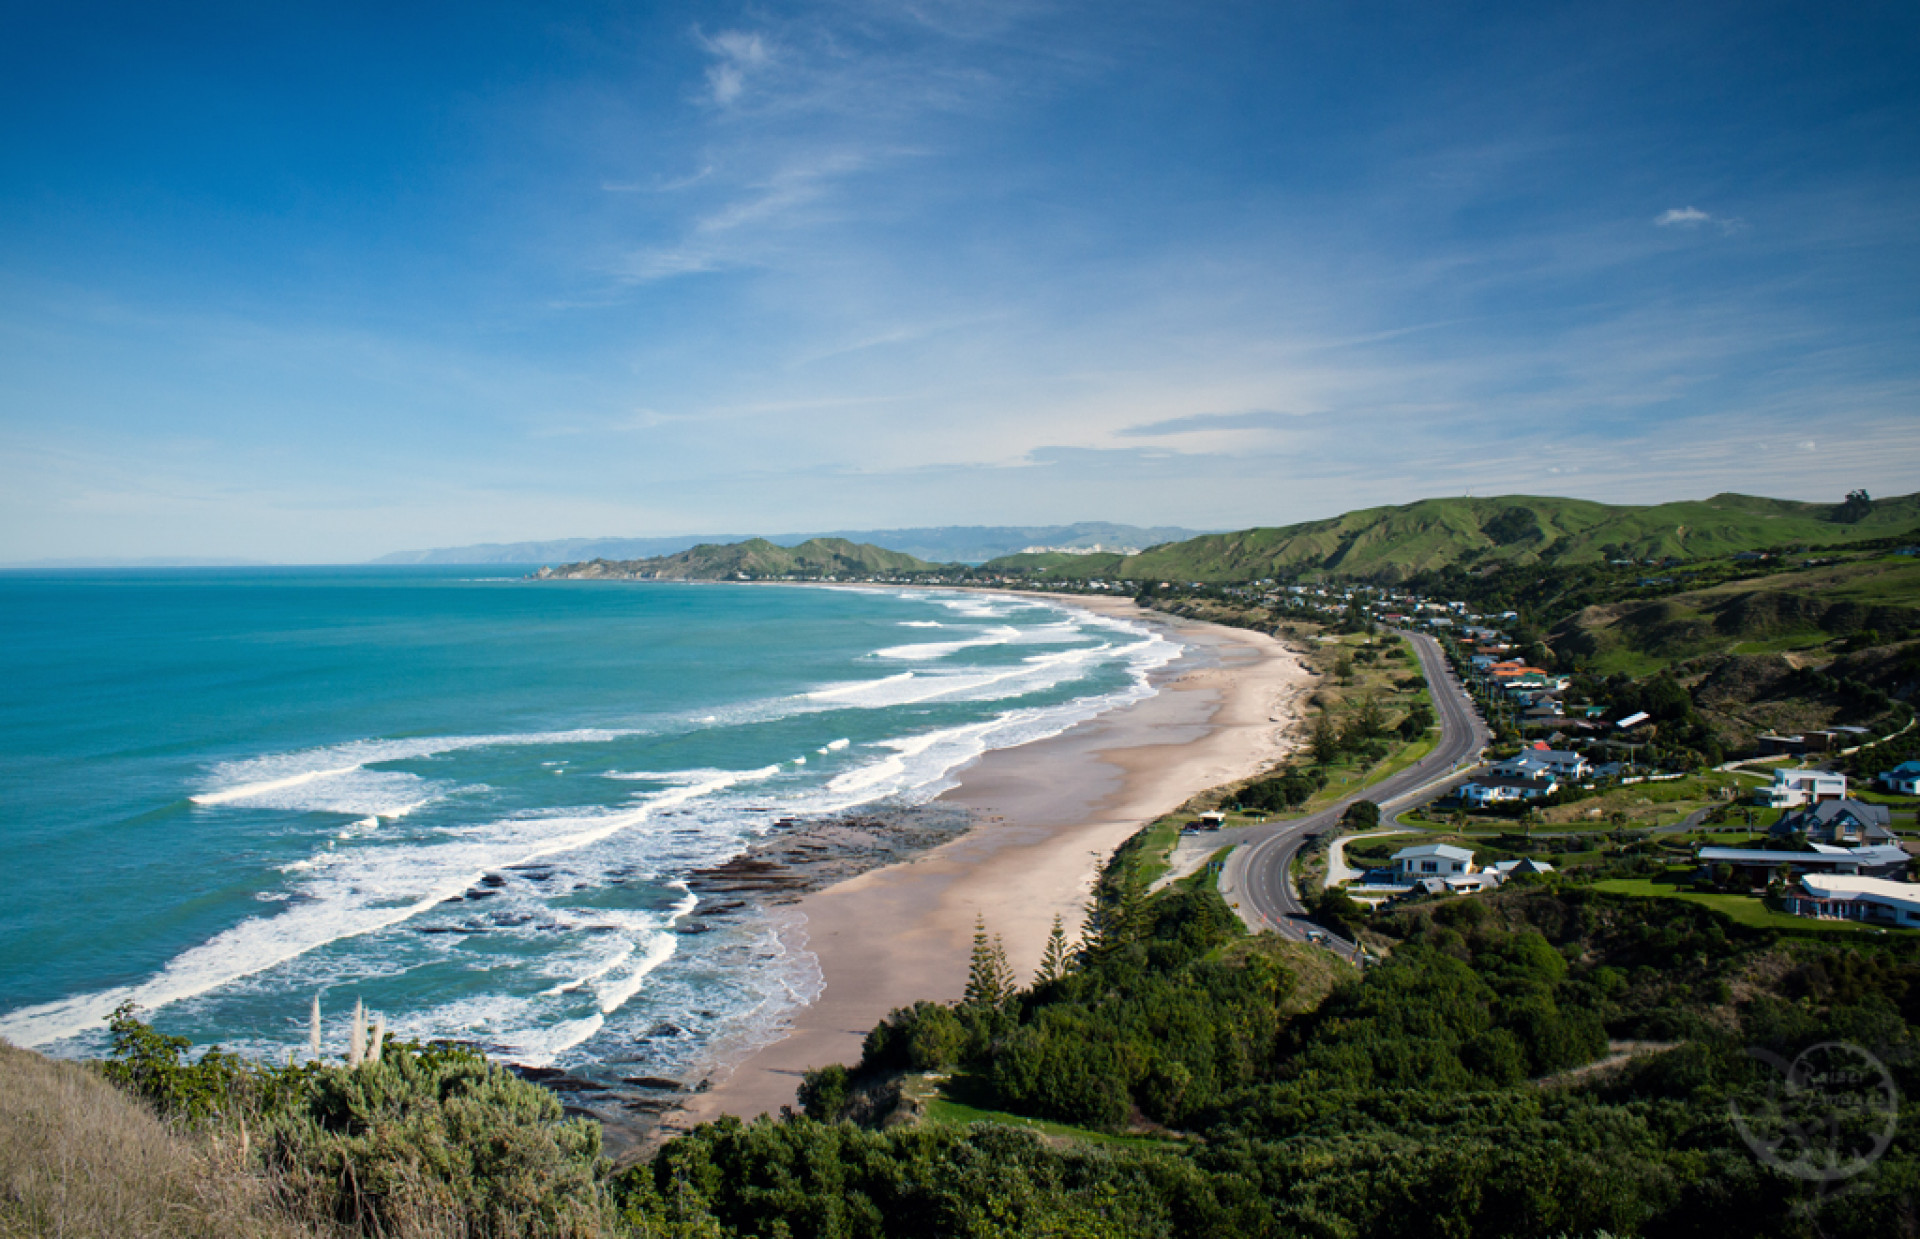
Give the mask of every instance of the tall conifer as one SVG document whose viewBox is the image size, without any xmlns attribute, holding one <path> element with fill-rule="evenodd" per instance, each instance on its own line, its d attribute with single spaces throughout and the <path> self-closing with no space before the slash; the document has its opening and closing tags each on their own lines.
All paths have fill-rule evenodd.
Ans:
<svg viewBox="0 0 1920 1239">
<path fill-rule="evenodd" d="M 1069 950 L 1061 916 L 1056 914 L 1043 954 L 1039 970 L 1035 978 L 1035 986 L 1043 985 L 1064 978 L 1070 967 Z"/>
</svg>

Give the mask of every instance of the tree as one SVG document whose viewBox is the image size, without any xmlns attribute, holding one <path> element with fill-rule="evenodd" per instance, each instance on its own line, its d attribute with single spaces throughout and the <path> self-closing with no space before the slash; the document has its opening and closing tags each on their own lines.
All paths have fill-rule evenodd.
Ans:
<svg viewBox="0 0 1920 1239">
<path fill-rule="evenodd" d="M 1354 802 L 1347 807 L 1342 816 L 1342 824 L 1351 830 L 1367 830 L 1378 826 L 1380 819 L 1380 809 L 1377 803 L 1363 799 Z"/>
<path fill-rule="evenodd" d="M 1034 984 L 1038 987 L 1063 978 L 1071 968 L 1071 957 L 1061 917 L 1056 913 Z"/>
<path fill-rule="evenodd" d="M 1343 683 L 1351 681 L 1354 671 L 1354 663 L 1350 654 L 1343 652 L 1337 658 L 1334 670 L 1335 676 Z"/>
<path fill-rule="evenodd" d="M 1355 749 L 1383 735 L 1386 729 L 1382 712 L 1377 701 L 1372 694 L 1368 694 L 1347 721 L 1341 737 L 1342 748 Z"/>
<path fill-rule="evenodd" d="M 963 999 L 963 1006 L 996 1007 L 1002 1005 L 1013 992 L 1013 981 L 1002 942 L 997 935 L 989 939 L 983 918 L 976 919 L 971 955 L 969 976 Z"/>
<path fill-rule="evenodd" d="M 1350 938 L 1355 936 L 1359 925 L 1364 922 L 1367 912 L 1366 908 L 1340 888 L 1332 887 L 1322 890 L 1313 907 L 1313 920 Z"/>
<path fill-rule="evenodd" d="M 848 1071 L 844 1066 L 836 1064 L 805 1072 L 796 1096 L 807 1116 L 821 1122 L 833 1122 L 848 1103 L 851 1093 L 851 1084 Z"/>
<path fill-rule="evenodd" d="M 1341 750 L 1340 738 L 1331 719 L 1324 710 L 1317 718 L 1309 739 L 1309 749 L 1316 764 L 1323 766 L 1329 765 L 1338 758 Z"/>
<path fill-rule="evenodd" d="M 1865 489 L 1857 489 L 1848 493 L 1845 501 L 1834 510 L 1833 518 L 1836 523 L 1854 524 L 1865 518 L 1873 509 L 1873 502 Z"/>
</svg>

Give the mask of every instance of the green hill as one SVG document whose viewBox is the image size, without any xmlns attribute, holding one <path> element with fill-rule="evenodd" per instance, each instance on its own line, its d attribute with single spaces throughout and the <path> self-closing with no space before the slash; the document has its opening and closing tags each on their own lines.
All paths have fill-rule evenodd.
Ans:
<svg viewBox="0 0 1920 1239">
<path fill-rule="evenodd" d="M 705 580 L 849 577 L 853 578 L 907 576 L 937 571 L 937 567 L 913 556 L 875 546 L 831 538 L 813 539 L 788 549 L 758 538 L 732 544 L 703 544 L 675 554 L 635 560 L 617 561 L 598 559 L 539 571 L 537 579 L 612 579 Z"/>
<path fill-rule="evenodd" d="M 1723 493 L 1709 499 L 1648 506 L 1618 506 L 1583 500 L 1530 496 L 1430 499 L 1400 506 L 1364 509 L 1326 520 L 1201 537 L 1155 547 L 1129 557 L 1088 556 L 1027 571 L 1039 579 L 1083 580 L 1097 577 L 1220 584 L 1317 574 L 1392 583 L 1459 563 L 1478 565 L 1595 563 L 1608 559 L 1705 559 L 1771 547 L 1832 545 L 1899 535 L 1920 524 L 1920 494 L 1876 501 L 1863 514 L 1838 504 L 1814 504 Z"/>
<path fill-rule="evenodd" d="M 1053 551 L 1009 555 L 990 560 L 980 566 L 981 572 L 1011 576 L 1051 576 L 1057 579 L 1089 580 L 1108 578 L 1128 557 L 1116 553 L 1104 552 L 1081 554 Z"/>
<path fill-rule="evenodd" d="M 1892 640 L 1920 633 L 1920 561 L 1888 557 L 1738 581 L 1653 599 L 1586 607 L 1557 625 L 1548 640 L 1555 650 L 1583 658 L 1600 671 L 1638 670 L 1706 654 L 1757 654 L 1824 644 L 1836 637 L 1870 633 Z"/>
</svg>

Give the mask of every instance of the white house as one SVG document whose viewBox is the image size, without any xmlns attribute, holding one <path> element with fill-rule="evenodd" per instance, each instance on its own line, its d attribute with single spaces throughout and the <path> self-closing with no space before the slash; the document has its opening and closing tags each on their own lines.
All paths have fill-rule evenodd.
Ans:
<svg viewBox="0 0 1920 1239">
<path fill-rule="evenodd" d="M 1907 761 L 1877 776 L 1876 781 L 1887 791 L 1910 795 L 1920 795 L 1920 761 Z"/>
<path fill-rule="evenodd" d="M 1578 780 L 1591 772 L 1591 765 L 1579 753 L 1563 750 L 1529 748 L 1492 767 L 1495 773 L 1525 778 L 1535 777 L 1544 773 L 1563 780 Z"/>
<path fill-rule="evenodd" d="M 1558 789 L 1558 782 L 1552 775 L 1543 773 L 1531 778 L 1506 774 L 1490 773 L 1476 776 L 1456 789 L 1460 800 L 1466 805 L 1480 807 L 1531 800 L 1550 795 Z"/>
<path fill-rule="evenodd" d="M 1786 910 L 1799 915 L 1843 919 L 1920 928 L 1920 885 L 1887 879 L 1844 874 L 1808 874 L 1801 877 L 1799 890 L 1784 898 Z"/>
<path fill-rule="evenodd" d="M 1476 873 L 1472 851 L 1455 846 L 1444 844 L 1424 844 L 1405 848 L 1394 854 L 1392 861 L 1396 877 L 1401 881 L 1412 882 L 1428 877 L 1445 877 Z"/>
<path fill-rule="evenodd" d="M 1756 793 L 1757 802 L 1773 808 L 1796 808 L 1826 800 L 1847 798 L 1847 778 L 1843 774 L 1811 769 L 1781 769 L 1775 771 L 1772 784 Z"/>
</svg>

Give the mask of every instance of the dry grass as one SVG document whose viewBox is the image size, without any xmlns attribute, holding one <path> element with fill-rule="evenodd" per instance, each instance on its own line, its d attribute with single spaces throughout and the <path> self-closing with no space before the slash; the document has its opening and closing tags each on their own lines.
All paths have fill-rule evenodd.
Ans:
<svg viewBox="0 0 1920 1239">
<path fill-rule="evenodd" d="M 235 1140 L 196 1137 L 176 1131 L 81 1065 L 51 1060 L 0 1042 L 0 1237 L 32 1236 L 50 1239 L 181 1237 L 187 1239 L 290 1239 L 319 1234 L 287 1219 Z"/>
</svg>

